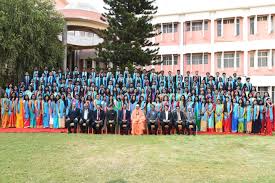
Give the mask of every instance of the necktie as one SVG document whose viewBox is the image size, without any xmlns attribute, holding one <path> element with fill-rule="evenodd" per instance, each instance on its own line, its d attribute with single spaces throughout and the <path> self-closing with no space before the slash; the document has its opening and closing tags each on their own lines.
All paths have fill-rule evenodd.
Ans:
<svg viewBox="0 0 275 183">
<path fill-rule="evenodd" d="M 126 120 L 126 111 L 124 109 L 123 120 Z"/>
<path fill-rule="evenodd" d="M 99 110 L 97 110 L 97 120 L 101 120 L 99 118 Z"/>
</svg>

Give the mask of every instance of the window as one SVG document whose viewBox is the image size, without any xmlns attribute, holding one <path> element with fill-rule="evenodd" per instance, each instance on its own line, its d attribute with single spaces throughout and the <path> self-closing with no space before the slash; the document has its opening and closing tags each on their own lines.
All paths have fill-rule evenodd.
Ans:
<svg viewBox="0 0 275 183">
<path fill-rule="evenodd" d="M 234 66 L 234 53 L 224 53 L 224 68 L 233 68 Z"/>
<path fill-rule="evenodd" d="M 173 31 L 173 24 L 172 26 L 173 23 L 167 23 L 163 24 L 163 33 L 172 33 Z M 174 33 L 175 32 L 177 32 L 177 24 L 174 23 Z"/>
<path fill-rule="evenodd" d="M 264 93 L 267 92 L 268 92 L 268 87 L 258 87 L 258 91 L 262 97 L 263 95 L 264 97 Z"/>
<path fill-rule="evenodd" d="M 205 20 L 204 23 L 204 30 L 208 30 L 208 20 Z"/>
<path fill-rule="evenodd" d="M 250 17 L 250 34 L 254 34 L 255 30 L 254 29 L 254 17 Z"/>
<path fill-rule="evenodd" d="M 273 31 L 274 27 L 273 16 L 271 14 L 271 34 Z"/>
<path fill-rule="evenodd" d="M 220 37 L 221 35 L 221 33 L 222 29 L 221 31 L 222 27 L 221 22 L 222 24 L 221 20 L 218 20 L 217 23 L 217 36 Z"/>
<path fill-rule="evenodd" d="M 186 22 L 185 25 L 186 23 L 186 29 L 184 30 L 189 31 L 190 31 L 190 22 Z"/>
<path fill-rule="evenodd" d="M 236 52 L 236 67 L 239 68 L 240 66 L 240 53 L 238 52 Z"/>
<path fill-rule="evenodd" d="M 258 51 L 258 67 L 267 67 L 268 63 L 267 65 L 268 59 L 268 52 L 266 51 Z"/>
<path fill-rule="evenodd" d="M 234 23 L 234 19 L 224 19 L 223 22 L 225 24 L 233 24 Z"/>
<path fill-rule="evenodd" d="M 208 53 L 205 53 L 204 56 L 204 62 L 203 59 L 203 54 L 201 53 L 195 53 L 197 54 L 192 54 L 192 65 L 207 64 L 208 64 Z M 191 63 L 191 54 L 187 54 L 186 57 L 187 61 L 187 65 L 190 65 Z"/>
<path fill-rule="evenodd" d="M 204 64 L 208 64 L 208 54 L 206 52 L 204 55 Z"/>
<path fill-rule="evenodd" d="M 236 19 L 236 34 L 237 36 L 240 35 L 240 19 Z"/>
<path fill-rule="evenodd" d="M 173 64 L 176 65 L 178 64 L 178 55 L 173 55 L 174 57 L 174 63 L 172 64 L 172 55 L 163 55 L 163 65 L 173 65 Z"/>
<path fill-rule="evenodd" d="M 201 31 L 202 29 L 202 22 L 201 21 L 199 22 L 192 22 L 192 31 Z"/>
<path fill-rule="evenodd" d="M 221 68 L 221 55 L 223 54 L 219 53 L 217 55 L 218 68 Z"/>
<path fill-rule="evenodd" d="M 250 67 L 254 67 L 254 55 L 255 53 L 254 52 L 250 52 Z"/>
<path fill-rule="evenodd" d="M 257 21 L 267 21 L 267 16 L 257 16 Z"/>
</svg>

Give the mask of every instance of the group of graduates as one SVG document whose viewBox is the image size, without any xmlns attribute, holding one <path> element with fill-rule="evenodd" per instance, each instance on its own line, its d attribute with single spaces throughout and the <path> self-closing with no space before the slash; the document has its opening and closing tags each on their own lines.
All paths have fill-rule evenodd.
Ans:
<svg viewBox="0 0 275 183">
<path fill-rule="evenodd" d="M 210 132 L 243 133 L 264 134 L 271 135 L 274 129 L 273 104 L 267 92 L 262 95 L 252 85 L 248 76 L 243 83 L 241 78 L 235 73 L 231 76 L 217 72 L 214 77 L 208 73 L 203 77 L 197 72 L 192 77 L 189 71 L 183 76 L 179 71 L 174 75 L 170 72 L 166 76 L 162 70 L 159 74 L 153 69 L 149 71 L 136 69 L 131 74 L 127 67 L 122 72 L 118 66 L 114 72 L 110 68 L 97 72 L 92 68 L 90 73 L 85 71 L 80 72 L 76 66 L 72 72 L 68 69 L 64 72 L 54 69 L 50 70 L 46 67 L 40 72 L 36 67 L 30 75 L 27 71 L 22 81 L 17 86 L 11 83 L 7 87 L 1 100 L 1 122 L 3 128 L 67 128 L 70 134 L 72 127 L 75 133 L 79 127 L 82 132 L 87 132 L 91 129 L 96 133 L 101 133 L 103 128 L 108 132 L 116 133 L 117 129 L 137 135 L 143 134 L 146 130 L 151 134 L 156 134 L 160 131 L 164 134 L 169 134 L 175 129 L 176 133 L 193 133 L 197 131 Z"/>
</svg>

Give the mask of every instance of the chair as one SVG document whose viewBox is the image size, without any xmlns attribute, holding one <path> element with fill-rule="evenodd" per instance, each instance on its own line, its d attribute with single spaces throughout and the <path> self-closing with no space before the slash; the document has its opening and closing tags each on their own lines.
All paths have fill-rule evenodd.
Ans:
<svg viewBox="0 0 275 183">
<path fill-rule="evenodd" d="M 117 129 L 117 125 L 116 125 L 114 120 L 110 120 L 108 121 L 111 129 L 114 125 L 115 127 L 114 135 L 115 134 L 116 134 Z M 108 134 L 108 130 L 107 121 L 106 122 L 106 134 Z"/>
<path fill-rule="evenodd" d="M 120 124 L 118 129 L 119 129 L 118 135 L 119 134 L 121 134 L 121 130 L 123 130 L 124 129 L 124 131 L 126 127 L 127 129 L 127 122 L 129 121 L 125 120 L 122 120 L 122 127 L 123 129 L 121 129 L 121 128 Z M 127 135 L 129 135 L 129 128 L 127 131 Z"/>
<path fill-rule="evenodd" d="M 96 123 L 96 127 L 99 127 L 101 122 L 102 124 L 103 122 L 103 127 L 101 129 L 101 134 L 103 134 L 104 127 L 104 123 L 103 120 L 96 120 L 95 123 Z M 94 130 L 92 127 L 92 134 L 94 134 Z"/>
<path fill-rule="evenodd" d="M 157 132 L 158 134 L 158 129 L 156 129 L 155 122 L 156 124 L 156 120 L 149 120 L 149 124 L 151 127 L 151 132 L 153 130 Z M 146 125 L 147 133 L 148 136 L 149 134 L 149 132 L 148 125 Z"/>
</svg>

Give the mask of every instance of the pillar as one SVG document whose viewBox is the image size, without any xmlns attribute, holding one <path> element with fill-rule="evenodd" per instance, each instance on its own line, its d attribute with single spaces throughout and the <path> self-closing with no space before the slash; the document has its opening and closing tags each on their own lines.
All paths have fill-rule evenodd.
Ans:
<svg viewBox="0 0 275 183">
<path fill-rule="evenodd" d="M 62 36 L 62 43 L 64 47 L 64 53 L 63 66 L 63 70 L 65 73 L 67 66 L 67 25 L 65 24 L 63 29 Z"/>
</svg>

